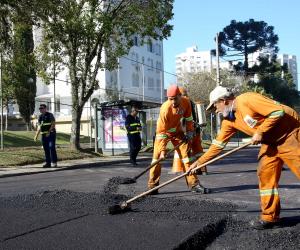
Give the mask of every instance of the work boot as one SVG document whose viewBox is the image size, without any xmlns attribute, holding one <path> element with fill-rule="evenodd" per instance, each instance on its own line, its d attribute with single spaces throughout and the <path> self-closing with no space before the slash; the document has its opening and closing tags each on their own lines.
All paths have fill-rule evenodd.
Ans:
<svg viewBox="0 0 300 250">
<path fill-rule="evenodd" d="M 57 167 L 57 163 L 51 163 L 51 167 L 57 168 L 55 167 Z"/>
<path fill-rule="evenodd" d="M 130 162 L 132 166 L 137 166 L 138 165 L 137 162 L 131 159 L 130 158 Z"/>
<path fill-rule="evenodd" d="M 46 168 L 51 168 L 51 164 L 47 163 L 46 163 L 41 167 Z"/>
<path fill-rule="evenodd" d="M 158 189 L 156 190 L 154 190 L 147 195 L 155 195 L 159 194 Z M 147 189 L 150 190 L 150 189 L 151 188 Z"/>
<path fill-rule="evenodd" d="M 258 230 L 273 229 L 278 228 L 280 227 L 279 222 L 272 222 L 261 220 L 251 220 L 250 222 L 250 226 L 254 229 Z"/>
<path fill-rule="evenodd" d="M 210 193 L 210 190 L 207 188 L 206 188 L 199 184 L 197 184 L 197 185 L 191 188 L 191 192 L 199 193 L 202 194 L 206 194 Z"/>
</svg>

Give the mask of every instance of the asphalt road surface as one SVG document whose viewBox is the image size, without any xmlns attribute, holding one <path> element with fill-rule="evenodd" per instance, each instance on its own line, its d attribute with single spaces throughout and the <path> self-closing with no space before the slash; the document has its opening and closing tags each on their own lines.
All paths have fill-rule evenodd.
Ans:
<svg viewBox="0 0 300 250">
<path fill-rule="evenodd" d="M 208 167 L 209 175 L 200 177 L 201 184 L 212 189 L 212 194 L 204 195 L 193 194 L 187 189 L 185 181 L 181 179 L 161 189 L 159 195 L 144 197 L 132 203 L 132 211 L 115 215 L 108 214 L 107 209 L 112 205 L 128 199 L 146 190 L 147 175 L 143 175 L 135 184 L 121 185 L 117 182 L 119 177 L 133 177 L 147 167 L 145 162 L 136 167 L 132 167 L 128 164 L 97 167 L 4 178 L 0 179 L 0 249 L 276 249 L 300 249 L 300 187 L 299 180 L 289 171 L 283 171 L 280 183 L 280 191 L 282 207 L 282 228 L 270 230 L 258 231 L 249 228 L 249 220 L 259 216 L 259 202 L 256 172 L 256 148 L 250 148 L 241 151 L 220 161 L 216 164 Z M 164 164 L 161 179 L 161 183 L 176 176 L 170 173 L 170 160 Z"/>
</svg>

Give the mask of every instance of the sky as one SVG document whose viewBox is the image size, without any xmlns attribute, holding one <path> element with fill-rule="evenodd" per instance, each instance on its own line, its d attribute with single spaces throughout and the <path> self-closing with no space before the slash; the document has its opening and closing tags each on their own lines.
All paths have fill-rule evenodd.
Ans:
<svg viewBox="0 0 300 250">
<path fill-rule="evenodd" d="M 199 51 L 215 49 L 215 45 L 214 38 L 217 32 L 221 32 L 233 19 L 243 22 L 252 18 L 256 21 L 264 21 L 270 26 L 274 26 L 274 33 L 279 36 L 279 40 L 278 44 L 279 50 L 278 54 L 291 54 L 297 56 L 298 74 L 298 89 L 300 84 L 300 30 L 300 0 L 253 0 L 249 1 L 233 0 L 175 0 L 173 10 L 174 16 L 170 22 L 173 26 L 173 30 L 170 37 L 164 41 L 164 67 L 165 87 L 175 82 L 175 55 L 185 52 L 186 48 L 197 45 Z"/>
</svg>

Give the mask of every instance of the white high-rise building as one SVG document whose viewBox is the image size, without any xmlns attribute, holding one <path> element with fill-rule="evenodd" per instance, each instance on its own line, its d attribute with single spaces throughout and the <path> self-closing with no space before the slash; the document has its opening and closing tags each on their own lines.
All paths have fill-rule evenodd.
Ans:
<svg viewBox="0 0 300 250">
<path fill-rule="evenodd" d="M 288 68 L 290 73 L 292 74 L 294 83 L 297 89 L 298 88 L 299 90 L 298 81 L 297 64 L 297 59 L 295 55 L 281 54 L 280 53 L 277 57 L 277 61 L 282 65 L 286 64 Z"/>
<path fill-rule="evenodd" d="M 202 71 L 207 71 L 211 72 L 213 68 L 212 56 L 211 51 L 198 51 L 197 45 L 186 49 L 186 52 L 180 54 L 176 56 L 176 74 L 179 76 L 185 73 L 197 72 Z"/>
<path fill-rule="evenodd" d="M 216 59 L 213 55 L 211 51 L 198 51 L 198 46 L 195 46 L 187 48 L 185 52 L 177 55 L 176 58 L 176 75 L 179 77 L 183 75 L 185 73 L 202 72 L 200 71 L 208 72 L 212 72 L 214 68 L 215 70 L 216 68 Z M 232 69 L 232 65 L 228 62 L 221 61 L 219 65 L 220 65 L 220 68 L 227 69 Z"/>
<path fill-rule="evenodd" d="M 288 68 L 290 73 L 292 74 L 294 83 L 297 89 L 298 88 L 299 90 L 298 82 L 297 63 L 297 59 L 295 55 L 282 54 L 278 54 L 277 56 L 277 60 L 282 66 L 285 64 L 286 64 Z M 249 63 L 249 67 L 252 67 L 253 65 L 258 63 L 258 58 L 261 57 L 265 56 L 270 55 L 270 53 L 262 51 L 261 51 L 250 54 L 249 53 L 248 59 Z"/>
</svg>

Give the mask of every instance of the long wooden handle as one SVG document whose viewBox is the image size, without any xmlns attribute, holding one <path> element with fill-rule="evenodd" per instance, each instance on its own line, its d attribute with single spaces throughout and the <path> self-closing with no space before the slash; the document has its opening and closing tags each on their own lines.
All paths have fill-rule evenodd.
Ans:
<svg viewBox="0 0 300 250">
<path fill-rule="evenodd" d="M 173 152 L 177 149 L 184 143 L 186 142 L 182 141 L 179 144 L 169 151 L 167 152 L 164 158 L 161 158 L 155 161 L 148 167 L 140 173 L 134 177 L 135 180 L 142 176 L 144 174 L 153 167 L 159 163 L 164 160 Z"/>
<path fill-rule="evenodd" d="M 248 142 L 248 143 L 229 151 L 219 156 L 215 157 L 215 158 L 200 165 L 194 168 L 197 164 L 197 161 L 192 164 L 190 168 L 190 169 L 197 170 L 202 168 L 209 164 L 213 163 L 218 160 L 224 158 L 224 157 L 229 155 L 252 144 L 252 142 Z M 146 191 L 126 201 L 126 204 L 130 203 L 134 201 L 139 198 L 144 196 L 169 184 L 189 174 L 191 172 L 189 171 L 186 172 L 165 182 L 160 185 Z"/>
</svg>

